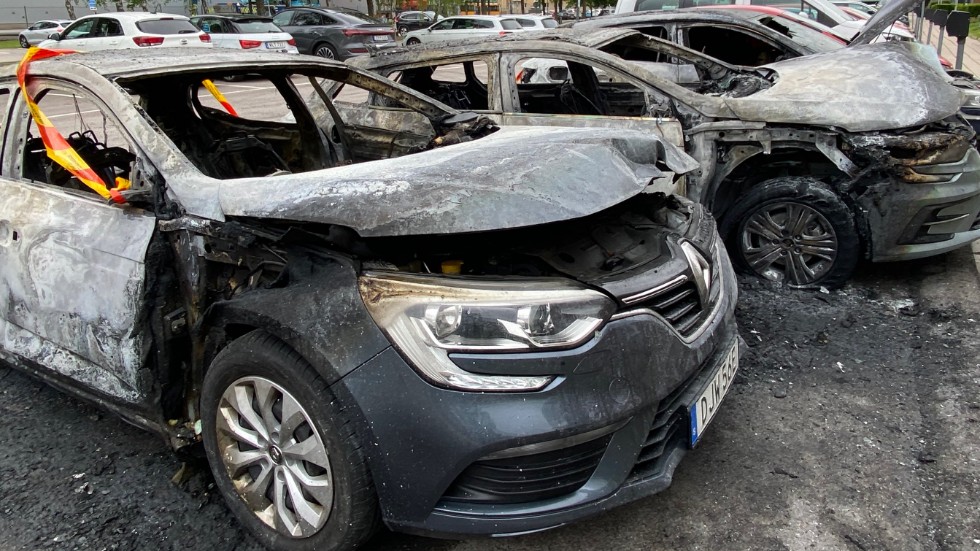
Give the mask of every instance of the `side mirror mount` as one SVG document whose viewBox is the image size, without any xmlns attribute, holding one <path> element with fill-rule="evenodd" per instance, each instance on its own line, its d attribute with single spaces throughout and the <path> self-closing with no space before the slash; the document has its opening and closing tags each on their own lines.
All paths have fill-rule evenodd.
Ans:
<svg viewBox="0 0 980 551">
<path fill-rule="evenodd" d="M 48 35 L 48 37 L 47 37 L 49 40 L 60 41 L 62 38 L 60 33 L 55 32 Z"/>
</svg>

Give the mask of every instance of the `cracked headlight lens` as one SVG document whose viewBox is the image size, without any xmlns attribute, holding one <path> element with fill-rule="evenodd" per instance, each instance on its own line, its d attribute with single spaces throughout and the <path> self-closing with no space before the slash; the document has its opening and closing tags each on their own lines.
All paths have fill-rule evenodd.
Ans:
<svg viewBox="0 0 980 551">
<path fill-rule="evenodd" d="M 360 293 L 372 317 L 393 343 L 425 378 L 436 385 L 462 390 L 485 391 L 531 391 L 546 387 L 555 377 L 548 374 L 531 376 L 491 375 L 468 372 L 455 365 L 448 356 L 453 352 L 510 352 L 531 351 L 575 346 L 589 339 L 614 311 L 616 305 L 603 294 L 566 280 L 485 281 L 405 274 L 367 273 L 359 279 Z"/>
</svg>

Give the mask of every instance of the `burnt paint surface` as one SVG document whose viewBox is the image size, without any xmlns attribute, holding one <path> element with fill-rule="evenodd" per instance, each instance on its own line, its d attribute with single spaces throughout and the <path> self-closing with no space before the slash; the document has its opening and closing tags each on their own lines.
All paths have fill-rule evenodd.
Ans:
<svg viewBox="0 0 980 551">
<path fill-rule="evenodd" d="M 155 225 L 155 220 L 139 211 L 129 211 L 103 204 L 99 201 L 32 184 L 1 179 L 4 200 L 0 205 L 0 316 L 2 349 L 84 383 L 103 394 L 131 403 L 139 402 L 149 392 L 140 376 L 143 354 L 144 335 L 140 328 L 144 307 L 144 255 Z"/>
<path fill-rule="evenodd" d="M 598 129 L 566 129 L 515 127 L 503 129 L 479 140 L 401 157 L 276 178 L 231 180 L 221 182 L 219 195 L 222 212 L 228 215 L 329 223 L 353 228 L 362 236 L 445 234 L 529 226 L 581 217 L 608 208 L 642 192 L 650 181 L 662 173 L 654 164 L 663 157 L 663 145 L 658 137 L 633 132 Z"/>
</svg>

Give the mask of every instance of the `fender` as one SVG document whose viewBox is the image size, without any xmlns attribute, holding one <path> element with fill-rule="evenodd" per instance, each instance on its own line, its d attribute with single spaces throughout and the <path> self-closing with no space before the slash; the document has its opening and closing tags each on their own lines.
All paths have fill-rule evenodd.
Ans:
<svg viewBox="0 0 980 551">
<path fill-rule="evenodd" d="M 264 330 L 290 345 L 312 365 L 328 384 L 332 385 L 368 360 L 389 348 L 390 344 L 368 313 L 357 289 L 357 271 L 349 260 L 306 250 L 291 253 L 287 269 L 288 283 L 280 287 L 255 290 L 229 300 L 214 302 L 205 313 L 203 323 L 227 335 L 235 325 Z M 215 354 L 220 347 L 211 346 Z M 208 365 L 213 356 L 209 354 Z"/>
</svg>

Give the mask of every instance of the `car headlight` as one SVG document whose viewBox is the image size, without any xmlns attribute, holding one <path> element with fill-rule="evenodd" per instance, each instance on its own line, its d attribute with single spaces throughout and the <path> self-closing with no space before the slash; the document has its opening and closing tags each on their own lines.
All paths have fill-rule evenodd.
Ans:
<svg viewBox="0 0 980 551">
<path fill-rule="evenodd" d="M 468 372 L 455 365 L 448 356 L 452 352 L 509 352 L 542 350 L 575 346 L 589 339 L 614 311 L 616 305 L 603 294 L 566 280 L 483 281 L 461 278 L 430 277 L 422 275 L 367 273 L 359 279 L 360 293 L 373 319 L 422 376 L 436 385 L 460 390 L 483 391 L 530 391 L 545 388 L 555 377 L 549 374 L 530 376 L 490 375 Z"/>
<path fill-rule="evenodd" d="M 961 88 L 960 90 L 964 95 L 966 100 L 963 104 L 963 106 L 968 107 L 980 107 L 980 90 L 969 88 Z"/>
</svg>

